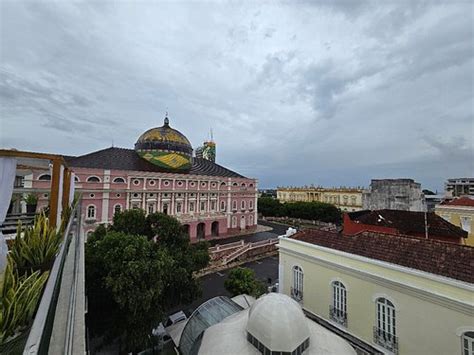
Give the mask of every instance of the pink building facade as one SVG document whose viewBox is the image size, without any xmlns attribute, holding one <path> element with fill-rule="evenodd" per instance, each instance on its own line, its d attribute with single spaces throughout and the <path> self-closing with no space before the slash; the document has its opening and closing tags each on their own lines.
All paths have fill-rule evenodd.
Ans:
<svg viewBox="0 0 474 355">
<path fill-rule="evenodd" d="M 115 213 L 127 209 L 139 208 L 148 213 L 161 212 L 176 217 L 183 225 L 190 237 L 191 241 L 203 240 L 227 236 L 246 230 L 255 230 L 257 223 L 257 180 L 244 177 L 213 162 L 202 158 L 190 158 L 190 167 L 182 171 L 172 170 L 150 163 L 138 155 L 135 150 L 112 147 L 81 156 L 66 158 L 75 175 L 75 189 L 82 194 L 82 220 L 85 233 L 90 233 L 100 224 L 111 224 Z M 32 187 L 39 189 L 49 187 L 48 174 L 42 173 L 32 174 Z M 48 195 L 40 195 L 38 207 L 47 205 Z"/>
</svg>

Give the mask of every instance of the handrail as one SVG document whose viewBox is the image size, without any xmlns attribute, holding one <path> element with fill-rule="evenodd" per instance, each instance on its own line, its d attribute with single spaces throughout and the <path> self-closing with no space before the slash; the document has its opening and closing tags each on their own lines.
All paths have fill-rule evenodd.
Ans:
<svg viewBox="0 0 474 355">
<path fill-rule="evenodd" d="M 46 344 L 44 343 L 46 335 L 45 332 L 46 324 L 49 318 L 54 316 L 56 303 L 53 310 L 52 308 L 54 300 L 58 295 L 65 261 L 70 242 L 72 238 L 71 227 L 75 218 L 77 207 L 76 205 L 72 212 L 64 233 L 64 239 L 61 245 L 59 252 L 56 257 L 43 293 L 40 304 L 36 313 L 25 347 L 23 354 L 35 355 L 41 353 L 47 353 L 48 349 L 43 348 L 49 344 L 49 338 Z"/>
</svg>

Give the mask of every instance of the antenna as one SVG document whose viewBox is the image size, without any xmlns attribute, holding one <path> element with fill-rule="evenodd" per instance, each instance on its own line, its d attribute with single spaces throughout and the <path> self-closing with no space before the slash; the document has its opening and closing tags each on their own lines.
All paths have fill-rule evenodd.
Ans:
<svg viewBox="0 0 474 355">
<path fill-rule="evenodd" d="M 112 147 L 114 147 L 114 139 L 112 137 Z"/>
<path fill-rule="evenodd" d="M 213 142 L 213 131 L 211 126 L 210 131 L 210 141 Z"/>
</svg>

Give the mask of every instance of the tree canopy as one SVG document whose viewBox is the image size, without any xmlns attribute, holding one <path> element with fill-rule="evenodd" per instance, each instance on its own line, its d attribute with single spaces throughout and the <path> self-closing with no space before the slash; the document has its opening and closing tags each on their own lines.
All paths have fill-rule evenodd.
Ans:
<svg viewBox="0 0 474 355">
<path fill-rule="evenodd" d="M 296 202 L 283 204 L 277 199 L 265 197 L 258 198 L 258 210 L 263 216 L 272 217 L 285 217 L 298 218 L 310 220 L 317 220 L 325 222 L 340 223 L 341 221 L 341 211 L 333 205 L 321 202 Z"/>
<path fill-rule="evenodd" d="M 107 341 L 120 339 L 124 350 L 129 351 L 143 350 L 147 345 L 151 330 L 158 325 L 167 310 L 177 305 L 190 303 L 199 296 L 201 291 L 199 281 L 193 276 L 193 272 L 197 271 L 209 264 L 208 243 L 191 244 L 181 225 L 175 218 L 159 213 L 146 216 L 142 210 L 128 210 L 114 215 L 114 224 L 108 227 L 99 226 L 88 239 L 86 246 L 86 277 L 91 313 L 96 315 L 92 325 L 97 335 L 103 335 Z"/>
<path fill-rule="evenodd" d="M 226 290 L 231 293 L 232 296 L 243 294 L 247 294 L 256 297 L 258 297 L 265 292 L 265 285 L 261 281 L 257 279 L 255 273 L 252 269 L 240 267 L 231 270 L 227 278 L 224 283 Z"/>
</svg>

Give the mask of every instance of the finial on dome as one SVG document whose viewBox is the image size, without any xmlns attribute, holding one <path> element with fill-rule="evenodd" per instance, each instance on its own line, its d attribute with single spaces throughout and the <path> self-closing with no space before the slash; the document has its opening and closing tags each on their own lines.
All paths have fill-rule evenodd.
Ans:
<svg viewBox="0 0 474 355">
<path fill-rule="evenodd" d="M 165 126 L 169 126 L 169 124 L 168 111 L 166 111 L 164 120 L 164 124 Z"/>
</svg>

